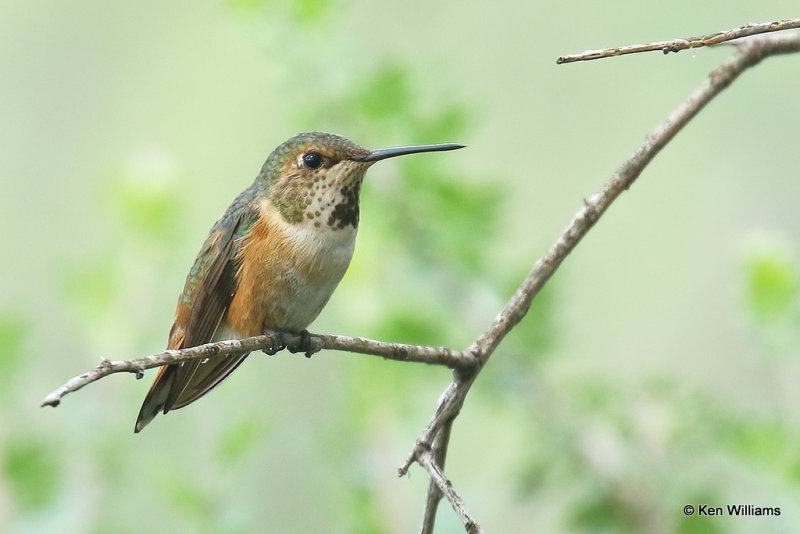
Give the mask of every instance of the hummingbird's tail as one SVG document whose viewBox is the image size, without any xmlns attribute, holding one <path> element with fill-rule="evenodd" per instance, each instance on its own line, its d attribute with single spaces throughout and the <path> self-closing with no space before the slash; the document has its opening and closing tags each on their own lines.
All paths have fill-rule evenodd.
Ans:
<svg viewBox="0 0 800 534">
<path fill-rule="evenodd" d="M 137 419 L 134 432 L 138 433 L 160 412 L 167 413 L 168 411 L 181 408 L 195 401 L 207 393 L 222 381 L 242 363 L 248 354 L 240 355 L 208 358 L 201 360 L 192 360 L 162 367 L 144 400 Z"/>
<path fill-rule="evenodd" d="M 161 368 L 143 403 L 137 418 L 134 432 L 138 433 L 164 408 L 174 377 L 174 372 L 171 372 L 172 365 L 161 367 Z"/>
</svg>

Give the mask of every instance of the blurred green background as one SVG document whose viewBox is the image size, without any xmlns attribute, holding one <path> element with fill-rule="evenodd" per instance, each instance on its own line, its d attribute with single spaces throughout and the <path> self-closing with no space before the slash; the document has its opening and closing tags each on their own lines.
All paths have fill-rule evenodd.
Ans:
<svg viewBox="0 0 800 534">
<path fill-rule="evenodd" d="M 298 131 L 320 129 L 344 135 L 367 147 L 452 141 L 470 146 L 459 153 L 395 159 L 371 169 L 364 187 L 360 235 L 351 269 L 311 331 L 369 336 L 385 340 L 464 347 L 481 332 L 574 213 L 640 142 L 733 49 L 721 47 L 665 56 L 656 53 L 557 67 L 555 57 L 581 50 L 702 34 L 748 23 L 797 16 L 796 1 L 730 2 L 427 2 L 221 0 L 125 3 L 6 0 L 0 4 L 0 247 L 0 531 L 17 533 L 268 532 L 405 533 L 417 530 L 428 478 L 418 466 L 403 480 L 395 474 L 449 379 L 447 370 L 336 352 L 313 357 L 253 355 L 222 387 L 192 407 L 160 417 L 139 436 L 132 433 L 135 417 L 152 377 L 111 376 L 67 398 L 57 410 L 37 407 L 46 392 L 105 358 L 136 358 L 163 349 L 183 279 L 209 228 L 237 193 L 249 185 L 271 149 Z M 800 522 L 800 223 L 797 149 L 800 112 L 800 56 L 771 58 L 733 84 L 672 142 L 567 260 L 479 378 L 454 429 L 446 471 L 486 532 L 792 532 Z M 684 518 L 686 504 L 780 506 L 779 518 Z M 443 503 L 437 531 L 462 532 L 459 521 Z"/>
</svg>

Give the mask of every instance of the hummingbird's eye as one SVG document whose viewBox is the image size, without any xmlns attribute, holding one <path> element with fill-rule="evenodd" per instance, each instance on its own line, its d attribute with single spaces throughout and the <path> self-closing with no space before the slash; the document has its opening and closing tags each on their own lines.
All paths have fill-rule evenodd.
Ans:
<svg viewBox="0 0 800 534">
<path fill-rule="evenodd" d="M 316 169 L 320 167 L 323 161 L 323 157 L 320 153 L 311 151 L 303 154 L 302 159 L 305 166 L 310 169 Z"/>
</svg>

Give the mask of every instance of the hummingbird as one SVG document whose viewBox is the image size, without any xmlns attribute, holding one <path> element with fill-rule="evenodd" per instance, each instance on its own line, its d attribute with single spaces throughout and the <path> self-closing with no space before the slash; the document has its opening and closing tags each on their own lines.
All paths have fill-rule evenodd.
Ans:
<svg viewBox="0 0 800 534">
<path fill-rule="evenodd" d="M 304 132 L 291 138 L 280 145 L 269 155 L 252 185 L 239 194 L 212 228 L 186 278 L 168 338 L 168 349 L 187 348 L 215 341 L 253 336 L 271 330 L 307 335 L 307 328 L 323 309 L 349 266 L 354 250 L 359 220 L 360 190 L 367 169 L 379 160 L 416 153 L 455 150 L 465 145 L 449 143 L 368 150 L 343 137 L 323 132 Z M 137 434 L 158 414 L 185 407 L 206 394 L 234 371 L 249 354 L 186 361 L 161 367 L 140 409 L 134 430 Z"/>
</svg>

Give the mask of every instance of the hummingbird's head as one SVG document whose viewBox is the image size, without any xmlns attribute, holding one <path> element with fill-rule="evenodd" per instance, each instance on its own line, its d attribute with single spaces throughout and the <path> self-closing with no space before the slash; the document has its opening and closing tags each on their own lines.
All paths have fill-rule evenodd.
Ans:
<svg viewBox="0 0 800 534">
<path fill-rule="evenodd" d="M 343 137 L 321 132 L 306 132 L 297 135 L 281 144 L 272 152 L 263 166 L 257 181 L 267 188 L 269 197 L 288 222 L 297 223 L 307 222 L 318 228 L 325 224 L 334 229 L 342 229 L 351 226 L 355 229 L 358 223 L 360 187 L 367 169 L 379 160 L 401 155 L 423 152 L 450 150 L 464 147 L 455 144 L 425 145 L 382 149 L 370 151 Z"/>
</svg>

